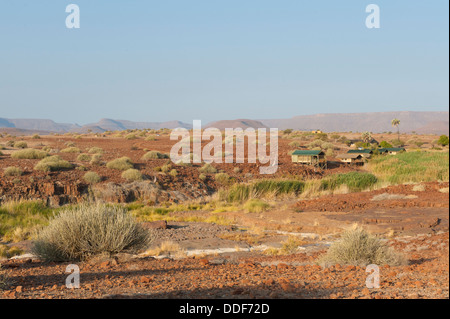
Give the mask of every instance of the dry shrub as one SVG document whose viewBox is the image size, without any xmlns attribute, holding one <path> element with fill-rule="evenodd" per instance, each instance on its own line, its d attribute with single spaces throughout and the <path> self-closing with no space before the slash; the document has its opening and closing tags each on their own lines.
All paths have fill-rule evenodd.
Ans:
<svg viewBox="0 0 450 319">
<path fill-rule="evenodd" d="M 82 151 L 79 148 L 75 147 L 69 147 L 67 148 L 63 149 L 62 148 L 61 153 L 79 153 Z"/>
<path fill-rule="evenodd" d="M 43 260 L 48 261 L 69 261 L 84 260 L 89 257 L 101 254 L 116 254 L 120 252 L 135 252 L 147 248 L 152 239 L 151 233 L 145 229 L 122 207 L 108 205 L 100 203 L 87 203 L 77 206 L 64 209 L 51 221 L 48 226 L 40 231 L 35 241 L 32 249 L 33 253 Z"/>
<path fill-rule="evenodd" d="M 4 169 L 4 175 L 8 177 L 15 176 L 21 176 L 23 174 L 23 170 L 21 168 L 17 167 L 8 167 Z"/>
<path fill-rule="evenodd" d="M 91 160 L 91 156 L 87 154 L 81 154 L 77 157 L 77 161 L 88 162 Z"/>
<path fill-rule="evenodd" d="M 128 169 L 121 174 L 121 177 L 127 180 L 128 181 L 140 181 L 143 179 L 142 175 L 139 170 L 135 169 Z"/>
<path fill-rule="evenodd" d="M 319 258 L 318 263 L 324 266 L 337 264 L 346 265 L 350 265 L 365 266 L 371 264 L 375 264 L 379 266 L 386 265 L 395 266 L 407 264 L 407 259 L 402 255 L 389 246 L 380 239 L 375 237 L 359 226 L 355 226 L 349 230 L 348 230 L 343 233 L 340 240 L 332 244 L 326 254 Z"/>
<path fill-rule="evenodd" d="M 20 148 L 24 149 L 28 147 L 27 143 L 23 141 L 17 141 L 19 142 L 15 142 L 14 145 L 15 148 Z"/>
<path fill-rule="evenodd" d="M 14 152 L 11 154 L 11 158 L 18 159 L 42 159 L 48 156 L 48 153 L 44 151 L 33 149 L 25 149 L 23 150 L 22 150 Z"/>
<path fill-rule="evenodd" d="M 142 158 L 143 160 L 160 159 L 166 159 L 170 157 L 166 154 L 161 153 L 157 151 L 148 151 Z"/>
<path fill-rule="evenodd" d="M 73 168 L 73 165 L 67 161 L 63 160 L 63 159 L 56 155 L 42 159 L 38 164 L 35 165 L 34 169 L 37 170 L 47 172 L 58 171 L 62 170 L 71 169 Z"/>
<path fill-rule="evenodd" d="M 134 165 L 130 158 L 126 157 L 122 157 L 111 161 L 106 164 L 107 168 L 121 170 L 126 171 L 124 170 L 132 169 Z"/>
<path fill-rule="evenodd" d="M 88 153 L 93 154 L 103 154 L 103 149 L 99 147 L 93 147 L 89 149 L 88 152 Z"/>
<path fill-rule="evenodd" d="M 83 179 L 88 183 L 91 184 L 95 184 L 100 182 L 101 181 L 101 177 L 95 172 L 88 172 L 84 175 Z"/>
</svg>

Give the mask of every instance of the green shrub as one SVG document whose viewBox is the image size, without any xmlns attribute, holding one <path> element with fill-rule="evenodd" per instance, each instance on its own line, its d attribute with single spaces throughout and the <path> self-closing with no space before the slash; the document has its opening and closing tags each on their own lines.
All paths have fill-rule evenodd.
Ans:
<svg viewBox="0 0 450 319">
<path fill-rule="evenodd" d="M 20 148 L 24 149 L 28 147 L 27 143 L 23 141 L 17 141 L 19 142 L 15 142 L 14 145 L 15 148 Z"/>
<path fill-rule="evenodd" d="M 331 245 L 326 254 L 322 256 L 318 259 L 318 263 L 325 266 L 338 264 L 345 265 L 349 265 L 366 266 L 370 264 L 375 264 L 379 266 L 386 265 L 394 266 L 405 265 L 407 262 L 406 258 L 402 255 L 394 251 L 391 247 L 384 243 L 379 239 L 371 235 L 363 229 L 359 227 L 356 227 L 343 233 L 341 239 Z"/>
<path fill-rule="evenodd" d="M 204 174 L 200 174 L 199 177 L 200 180 L 203 181 L 206 179 L 206 175 Z"/>
<path fill-rule="evenodd" d="M 56 156 L 52 156 L 42 159 L 39 163 L 35 165 L 34 169 L 37 170 L 47 172 L 57 171 L 61 170 L 72 169 L 73 165 L 67 161 L 63 160 L 59 156 L 55 155 Z"/>
<path fill-rule="evenodd" d="M 91 160 L 91 156 L 87 154 L 80 154 L 77 158 L 78 162 L 79 161 L 87 162 Z"/>
<path fill-rule="evenodd" d="M 143 160 L 158 159 L 166 159 L 170 157 L 166 154 L 161 153 L 157 151 L 149 151 L 151 152 L 147 152 L 142 158 Z"/>
<path fill-rule="evenodd" d="M 40 231 L 36 239 L 32 248 L 33 253 L 43 260 L 48 261 L 73 261 L 84 260 L 92 256 L 105 253 L 112 254 L 123 252 L 136 252 L 147 247 L 150 243 L 152 239 L 150 233 L 139 224 L 135 220 L 127 211 L 125 208 L 98 203 L 93 204 L 82 204 L 78 206 L 64 209 L 51 221 L 47 227 Z"/>
<path fill-rule="evenodd" d="M 40 139 L 41 138 L 40 135 L 36 134 L 35 134 L 31 137 L 34 139 Z"/>
<path fill-rule="evenodd" d="M 83 177 L 86 182 L 90 184 L 95 184 L 100 182 L 101 181 L 101 177 L 95 172 L 87 172 Z"/>
<path fill-rule="evenodd" d="M 18 159 L 42 159 L 48 156 L 48 153 L 44 151 L 33 149 L 25 149 L 23 150 L 22 150 L 14 152 L 11 154 L 11 158 Z"/>
<path fill-rule="evenodd" d="M 378 180 L 373 174 L 368 173 L 354 172 L 349 172 L 351 173 L 336 174 L 325 177 L 321 182 L 321 190 L 334 190 L 338 188 L 342 185 L 346 185 L 351 191 L 361 191 L 366 189 L 376 184 Z"/>
<path fill-rule="evenodd" d="M 445 146 L 449 145 L 449 137 L 445 135 L 441 135 L 438 140 L 437 143 L 438 145 Z"/>
<path fill-rule="evenodd" d="M 23 174 L 23 170 L 21 168 L 17 167 L 8 167 L 4 169 L 4 175 L 8 177 L 13 176 L 21 176 Z"/>
<path fill-rule="evenodd" d="M 200 168 L 199 167 L 199 171 L 200 173 L 209 174 L 215 174 L 217 171 L 216 167 L 215 169 L 211 164 L 205 164 L 205 165 Z"/>
<path fill-rule="evenodd" d="M 133 163 L 130 158 L 126 157 L 122 157 L 111 161 L 106 164 L 107 168 L 121 170 L 125 171 L 126 170 L 131 169 L 134 167 Z"/>
<path fill-rule="evenodd" d="M 64 153 L 79 153 L 82 151 L 79 148 L 75 147 L 70 147 L 63 149 L 59 152 Z"/>
<path fill-rule="evenodd" d="M 127 180 L 128 181 L 139 181 L 143 179 L 142 175 L 139 170 L 135 169 L 128 169 L 121 174 L 121 177 Z"/>
</svg>

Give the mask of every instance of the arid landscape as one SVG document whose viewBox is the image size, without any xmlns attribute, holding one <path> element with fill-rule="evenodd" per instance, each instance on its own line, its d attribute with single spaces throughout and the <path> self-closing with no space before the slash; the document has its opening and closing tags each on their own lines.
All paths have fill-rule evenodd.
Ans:
<svg viewBox="0 0 450 319">
<path fill-rule="evenodd" d="M 374 154 L 357 164 L 343 163 L 337 155 L 358 149 L 367 137 L 355 132 L 315 132 L 287 129 L 278 133 L 278 171 L 272 175 L 259 175 L 259 164 L 191 163 L 172 163 L 168 156 L 175 141 L 170 139 L 170 129 L 131 129 L 115 131 L 40 134 L 13 128 L 0 128 L 0 298 L 215 298 L 312 298 L 316 299 L 357 298 L 393 299 L 416 298 L 449 298 L 449 158 L 448 141 L 436 134 L 402 133 L 398 136 L 395 132 L 373 133 L 365 147 L 377 150 L 377 144 L 404 147 L 405 151 L 394 154 Z M 101 202 L 133 218 L 150 239 L 137 250 L 110 251 L 73 258 L 52 257 L 42 234 L 61 213 L 94 206 Z M 388 255 L 351 260 L 331 254 L 346 235 L 356 233 Z M 323 150 L 328 166 L 324 168 L 292 162 L 293 150 Z M 366 284 L 368 262 L 378 264 L 380 272 L 380 288 L 369 288 Z M 66 288 L 66 266 L 76 264 L 80 270 L 80 288 Z"/>
</svg>

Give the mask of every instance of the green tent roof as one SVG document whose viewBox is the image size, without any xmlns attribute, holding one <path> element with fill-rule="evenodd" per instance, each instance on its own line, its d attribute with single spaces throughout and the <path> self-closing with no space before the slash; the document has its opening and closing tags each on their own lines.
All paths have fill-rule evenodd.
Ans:
<svg viewBox="0 0 450 319">
<path fill-rule="evenodd" d="M 373 151 L 369 149 L 365 149 L 361 150 L 358 149 L 354 150 L 350 150 L 346 153 L 359 153 L 357 154 L 363 153 L 368 154 L 373 153 Z"/>
<path fill-rule="evenodd" d="M 382 153 L 384 152 L 388 152 L 390 151 L 392 152 L 396 152 L 405 151 L 405 148 L 381 148 L 377 150 Z"/>
<path fill-rule="evenodd" d="M 324 155 L 324 153 L 320 150 L 297 150 L 293 152 L 292 155 L 298 155 L 311 156 Z"/>
</svg>

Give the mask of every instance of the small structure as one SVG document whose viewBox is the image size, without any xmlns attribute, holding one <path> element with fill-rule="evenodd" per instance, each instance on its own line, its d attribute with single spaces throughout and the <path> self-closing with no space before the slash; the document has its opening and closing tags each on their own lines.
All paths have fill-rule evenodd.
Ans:
<svg viewBox="0 0 450 319">
<path fill-rule="evenodd" d="M 351 154 L 359 154 L 363 157 L 369 159 L 373 153 L 373 151 L 369 149 L 356 149 L 354 150 L 350 150 L 346 153 Z"/>
<path fill-rule="evenodd" d="M 337 155 L 337 158 L 341 160 L 341 162 L 351 165 L 355 164 L 356 165 L 360 165 L 364 164 L 364 157 L 361 155 L 363 154 L 353 153 L 345 153 Z"/>
<path fill-rule="evenodd" d="M 311 132 L 311 133 L 316 134 L 320 134 L 324 133 L 320 130 L 314 130 L 312 131 Z"/>
<path fill-rule="evenodd" d="M 325 168 L 327 167 L 327 162 L 325 158 L 325 154 L 323 151 L 319 150 L 296 150 L 291 154 L 293 163 L 297 163 L 316 166 L 318 167 Z"/>
<path fill-rule="evenodd" d="M 384 154 L 395 155 L 401 152 L 406 152 L 406 149 L 402 147 L 398 147 L 400 148 L 382 148 L 378 149 L 378 151 L 380 154 Z"/>
</svg>

